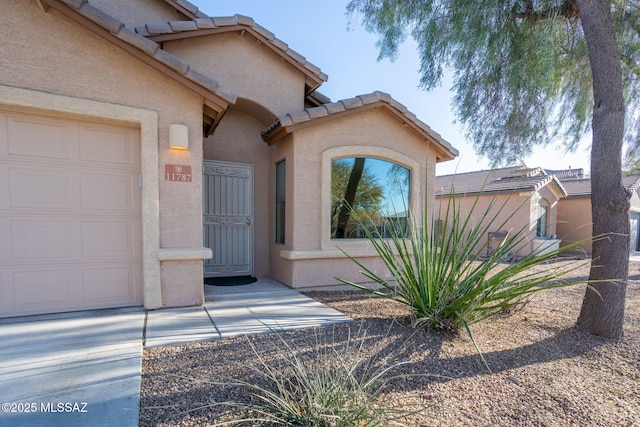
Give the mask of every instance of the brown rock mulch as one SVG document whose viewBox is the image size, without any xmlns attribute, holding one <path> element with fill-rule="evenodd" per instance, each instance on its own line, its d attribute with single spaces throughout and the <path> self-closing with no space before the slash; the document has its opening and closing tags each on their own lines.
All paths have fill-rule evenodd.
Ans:
<svg viewBox="0 0 640 427">
<path fill-rule="evenodd" d="M 429 331 L 417 331 L 410 326 L 406 309 L 398 304 L 357 292 L 315 292 L 308 295 L 356 319 L 355 323 L 300 330 L 281 334 L 284 339 L 301 353 L 312 352 L 319 341 L 336 346 L 361 338 L 366 340 L 360 355 L 375 356 L 378 363 L 389 364 L 408 361 L 391 372 L 399 378 L 390 381 L 380 399 L 387 405 L 423 411 L 404 420 L 406 426 L 640 426 L 640 263 L 631 263 L 627 296 L 624 340 L 616 342 L 578 332 L 574 327 L 584 292 L 584 286 L 549 290 L 535 295 L 529 303 L 518 311 L 473 325 L 472 331 L 492 372 L 485 367 L 470 339 L 463 335 L 454 337 Z M 161 348 L 144 349 L 140 426 L 203 426 L 239 417 L 241 413 L 215 403 L 250 400 L 246 390 L 234 386 L 218 384 L 232 378 L 260 382 L 251 366 L 256 364 L 256 352 L 277 364 L 279 340 L 272 334 Z M 582 268 L 573 274 L 587 277 L 589 268 Z"/>
</svg>

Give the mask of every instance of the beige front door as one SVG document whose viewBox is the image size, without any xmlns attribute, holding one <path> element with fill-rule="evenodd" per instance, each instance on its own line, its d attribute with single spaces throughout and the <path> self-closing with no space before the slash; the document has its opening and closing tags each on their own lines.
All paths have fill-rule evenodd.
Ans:
<svg viewBox="0 0 640 427">
<path fill-rule="evenodd" d="M 253 165 L 237 163 L 209 161 L 205 161 L 203 167 L 203 224 L 204 246 L 212 249 L 213 258 L 204 261 L 204 278 L 253 275 Z"/>
<path fill-rule="evenodd" d="M 14 113 L 0 110 L 0 234 L 3 243 L 0 247 L 0 317 L 139 305 L 142 305 L 142 290 L 140 174 L 140 152 L 139 133 L 137 129 L 43 116 Z"/>
</svg>

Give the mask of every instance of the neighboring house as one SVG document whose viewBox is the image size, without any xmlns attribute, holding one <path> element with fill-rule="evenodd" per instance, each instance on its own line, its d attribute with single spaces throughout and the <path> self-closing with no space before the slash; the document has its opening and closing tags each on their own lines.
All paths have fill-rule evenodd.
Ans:
<svg viewBox="0 0 640 427">
<path fill-rule="evenodd" d="M 252 19 L 244 16 L 209 18 L 186 0 L 21 0 L 4 3 L 0 23 L 0 235 L 4 237 L 0 250 L 0 317 L 101 308 L 141 305 L 149 309 L 203 304 L 203 276 L 268 275 L 296 289 L 338 284 L 334 276 L 360 281 L 359 269 L 338 250 L 338 245 L 372 267 L 377 255 L 363 239 L 332 238 L 333 214 L 332 165 L 341 160 L 351 169 L 352 183 L 374 175 L 370 183 L 379 193 L 374 205 L 381 208 L 394 188 L 380 181 L 382 170 L 405 171 L 409 207 L 418 218 L 427 192 L 426 183 L 435 180 L 435 163 L 455 158 L 457 151 L 388 94 L 377 92 L 332 103 L 316 91 L 328 76 Z M 339 220 L 347 224 L 343 209 Z"/>
<path fill-rule="evenodd" d="M 564 188 L 556 176 L 548 175 L 543 168 L 528 168 L 523 166 L 505 168 L 441 176 L 436 177 L 436 199 L 442 205 L 447 205 L 452 195 L 459 204 L 464 219 L 472 209 L 472 205 L 477 202 L 471 221 L 473 225 L 489 210 L 489 216 L 494 227 L 489 229 L 487 237 L 488 253 L 496 247 L 505 236 L 520 232 L 528 233 L 524 240 L 524 244 L 515 256 L 524 256 L 539 248 L 557 248 L 559 243 L 556 237 L 556 222 L 558 201 L 567 195 Z M 443 219 L 438 217 L 438 208 L 434 214 L 434 220 Z"/>
<path fill-rule="evenodd" d="M 558 207 L 558 223 L 557 227 L 558 233 L 562 240 L 562 245 L 587 239 L 592 235 L 591 185 L 591 179 L 562 179 L 561 181 L 568 193 L 567 197 L 561 200 Z M 630 221 L 630 254 L 635 255 L 640 254 L 640 175 L 630 175 L 623 178 L 623 184 L 631 196 Z M 574 251 L 586 255 L 592 255 L 592 246 L 591 241 L 583 244 Z"/>
</svg>

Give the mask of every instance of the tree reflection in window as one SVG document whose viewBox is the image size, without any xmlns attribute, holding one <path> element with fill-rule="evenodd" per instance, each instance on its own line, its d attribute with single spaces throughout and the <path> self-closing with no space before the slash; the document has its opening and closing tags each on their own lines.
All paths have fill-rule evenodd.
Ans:
<svg viewBox="0 0 640 427">
<path fill-rule="evenodd" d="M 336 159 L 332 160 L 331 238 L 337 239 L 346 238 L 365 238 L 366 234 L 358 223 L 356 217 L 363 219 L 365 223 L 375 228 L 383 236 L 389 236 L 390 231 L 387 226 L 390 219 L 399 220 L 403 230 L 408 222 L 410 173 L 408 169 L 400 165 L 382 159 L 359 157 Z"/>
</svg>

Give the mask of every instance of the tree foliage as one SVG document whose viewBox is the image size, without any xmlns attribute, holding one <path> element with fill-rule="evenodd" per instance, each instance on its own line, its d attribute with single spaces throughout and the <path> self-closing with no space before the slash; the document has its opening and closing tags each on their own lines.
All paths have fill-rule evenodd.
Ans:
<svg viewBox="0 0 640 427">
<path fill-rule="evenodd" d="M 439 83 L 445 68 L 453 69 L 455 94 L 453 102 L 456 114 L 465 125 L 478 153 L 487 157 L 495 164 L 511 163 L 523 158 L 537 145 L 544 145 L 553 140 L 562 141 L 567 149 L 574 148 L 591 123 L 591 191 L 593 235 L 607 235 L 607 239 L 594 242 L 590 279 L 598 283 L 586 291 L 577 325 L 582 330 L 614 339 L 622 338 L 628 266 L 630 195 L 621 183 L 623 140 L 631 143 L 630 158 L 638 157 L 638 115 L 640 76 L 640 0 L 485 0 L 480 3 L 468 0 L 351 0 L 347 8 L 351 14 L 361 12 L 367 29 L 380 34 L 379 46 L 381 57 L 394 57 L 400 45 L 409 34 L 417 41 L 421 60 L 422 86 L 427 90 Z"/>
<path fill-rule="evenodd" d="M 355 223 L 351 219 L 352 212 L 358 215 L 373 217 L 377 215 L 381 210 L 384 193 L 382 186 L 378 182 L 375 175 L 365 167 L 366 158 L 352 158 L 348 159 L 337 159 L 332 162 L 332 200 L 331 204 L 332 226 L 331 237 L 346 238 L 349 233 L 348 226 L 354 227 Z"/>
<path fill-rule="evenodd" d="M 574 149 L 583 135 L 589 132 L 593 110 L 593 97 L 588 52 L 576 4 L 573 0 L 486 0 L 480 3 L 472 0 L 351 0 L 347 8 L 352 17 L 361 15 L 366 29 L 379 35 L 380 58 L 395 59 L 400 46 L 407 36 L 413 37 L 419 46 L 421 87 L 427 90 L 439 85 L 445 70 L 452 70 L 454 81 L 453 107 L 458 118 L 465 126 L 468 138 L 473 142 L 479 155 L 487 156 L 495 165 L 514 163 L 522 160 L 537 146 L 545 145 L 552 141 L 561 141 L 567 150 Z M 620 49 L 627 110 L 627 138 L 632 151 L 637 147 L 638 135 L 637 121 L 640 90 L 640 3 L 636 0 L 613 0 L 610 5 Z"/>
</svg>

